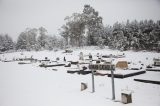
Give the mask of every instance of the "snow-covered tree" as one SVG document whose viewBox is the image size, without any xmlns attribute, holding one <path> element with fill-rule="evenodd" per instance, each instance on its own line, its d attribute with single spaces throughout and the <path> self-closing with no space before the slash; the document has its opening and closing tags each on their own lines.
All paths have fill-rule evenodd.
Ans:
<svg viewBox="0 0 160 106">
<path fill-rule="evenodd" d="M 53 35 L 48 35 L 46 38 L 46 40 L 45 49 L 49 50 L 53 50 L 53 49 L 58 47 L 58 46 L 57 43 L 58 45 L 58 40 L 56 36 L 55 35 L 51 36 Z"/>
<path fill-rule="evenodd" d="M 4 47 L 6 50 L 10 50 L 14 49 L 14 44 L 12 39 L 7 33 L 4 37 Z"/>
<path fill-rule="evenodd" d="M 15 45 L 14 44 L 14 43 L 11 37 L 7 34 L 3 35 L 2 33 L 0 36 L 0 51 L 4 51 L 13 50 Z"/>
<path fill-rule="evenodd" d="M 4 44 L 4 36 L 2 35 L 0 35 L 0 51 L 5 51 Z"/>
<path fill-rule="evenodd" d="M 40 27 L 39 30 L 39 35 L 37 39 L 37 42 L 40 48 L 41 49 L 45 49 L 45 46 L 47 42 L 46 43 L 47 35 L 47 31 L 44 27 Z"/>
<path fill-rule="evenodd" d="M 98 37 L 101 37 L 102 35 L 103 24 L 102 21 L 102 17 L 100 17 L 98 11 L 95 11 L 95 9 L 89 5 L 84 5 L 83 13 L 82 14 L 85 24 L 87 27 L 85 27 L 89 30 L 88 31 L 87 35 L 88 45 L 97 45 L 97 42 L 96 44 Z"/>
<path fill-rule="evenodd" d="M 81 46 L 85 44 L 86 40 L 88 45 L 97 45 L 97 39 L 102 36 L 102 28 L 103 30 L 102 18 L 99 16 L 97 11 L 95 11 L 95 9 L 89 5 L 85 5 L 82 13 L 73 13 L 72 16 L 69 17 L 69 16 L 65 18 L 66 22 L 66 24 L 62 26 L 60 34 L 66 39 L 67 44 L 69 44 L 76 46 Z M 86 31 L 87 29 L 87 33 Z M 69 40 L 69 43 L 68 42 Z"/>
<path fill-rule="evenodd" d="M 36 42 L 37 32 L 38 30 L 35 28 L 31 29 L 29 29 L 26 31 L 27 37 L 27 50 L 35 50 L 35 49 L 37 45 L 36 46 L 37 40 Z"/>
<path fill-rule="evenodd" d="M 26 50 L 27 48 L 27 34 L 26 36 L 25 32 L 21 32 L 19 36 L 18 37 L 16 45 L 16 49 L 19 50 Z"/>
<path fill-rule="evenodd" d="M 37 29 L 36 28 L 30 29 L 32 28 L 27 28 L 23 33 L 22 31 L 17 40 L 16 49 L 22 49 L 30 51 L 31 50 L 35 50 L 37 48 L 36 41 L 37 43 L 36 39 L 37 33 Z"/>
</svg>

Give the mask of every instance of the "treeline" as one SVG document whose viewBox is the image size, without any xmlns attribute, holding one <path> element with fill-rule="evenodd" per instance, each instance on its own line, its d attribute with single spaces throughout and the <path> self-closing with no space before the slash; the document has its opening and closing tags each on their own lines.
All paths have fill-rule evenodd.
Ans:
<svg viewBox="0 0 160 106">
<path fill-rule="evenodd" d="M 59 34 L 62 36 L 49 35 L 44 27 L 36 28 L 28 28 L 19 34 L 17 41 L 13 42 L 12 38 L 9 35 L 5 34 L 0 34 L 0 51 L 17 50 L 25 50 L 29 51 L 34 50 L 38 51 L 39 50 L 52 50 L 55 48 L 63 48 L 77 46 L 75 47 L 90 46 L 98 46 L 102 49 L 105 45 L 112 49 L 125 50 L 149 50 L 160 51 L 160 20 L 156 22 L 152 20 L 145 20 L 139 21 L 135 20 L 130 22 L 128 19 L 127 22 L 117 23 L 119 22 L 117 22 L 111 26 L 107 25 L 103 25 L 103 19 L 95 9 L 89 5 L 85 5 L 83 10 L 82 13 L 74 13 L 70 16 L 67 16 L 65 19 L 66 23 L 59 29 Z"/>
<path fill-rule="evenodd" d="M 53 48 L 62 48 L 64 43 L 63 44 L 63 39 L 59 36 L 60 37 L 53 35 L 52 36 L 47 34 L 47 30 L 43 27 L 41 27 L 38 29 L 34 28 L 30 29 L 26 29 L 25 31 L 20 34 L 17 40 L 16 46 L 16 50 L 28 50 L 26 51 L 34 50 L 38 51 L 39 50 L 53 50 Z"/>
<path fill-rule="evenodd" d="M 108 47 L 112 49 L 127 50 L 131 50 L 129 49 L 136 50 L 156 50 L 156 51 L 160 50 L 160 21 L 155 22 L 152 20 L 145 20 L 139 21 L 139 22 L 135 20 L 130 22 L 128 19 L 127 22 L 121 23 L 116 22 L 113 26 L 104 26 L 103 23 L 102 19 L 103 19 L 94 8 L 89 5 L 85 5 L 82 13 L 73 13 L 72 16 L 68 16 L 65 18 L 66 22 L 61 28 L 60 33 L 61 36 L 65 38 L 66 45 L 77 46 L 84 46 L 97 45 L 101 47 L 106 46 L 110 46 Z"/>
<path fill-rule="evenodd" d="M 63 48 L 64 45 L 63 41 L 64 41 L 62 37 L 53 35 L 49 35 L 47 34 L 47 30 L 43 27 L 41 27 L 37 29 L 35 28 L 27 28 L 25 31 L 21 32 L 19 36 L 18 37 L 16 42 L 13 42 L 12 38 L 10 37 L 8 36 L 10 35 L 4 34 L 6 35 L 1 34 L 0 37 L 0 51 L 2 52 L 11 50 L 15 50 L 18 51 L 16 50 L 25 51 L 23 50 L 29 51 L 33 50 L 37 51 L 42 50 L 53 50 L 53 48 Z"/>
<path fill-rule="evenodd" d="M 14 50 L 15 44 L 12 39 L 8 34 L 3 34 L 5 35 L 1 34 L 0 35 L 0 51 L 2 52 L 10 50 Z"/>
<path fill-rule="evenodd" d="M 139 22 L 135 20 L 131 22 L 130 23 L 129 20 L 125 23 L 116 23 L 112 26 L 107 26 L 103 28 L 105 29 L 104 32 L 105 32 L 103 36 L 102 37 L 105 41 L 103 44 L 103 45 L 107 45 L 111 48 L 115 49 L 128 50 L 152 50 L 159 51 L 160 49 L 160 21 L 157 21 L 156 24 L 153 20 L 149 20 L 139 21 Z"/>
</svg>

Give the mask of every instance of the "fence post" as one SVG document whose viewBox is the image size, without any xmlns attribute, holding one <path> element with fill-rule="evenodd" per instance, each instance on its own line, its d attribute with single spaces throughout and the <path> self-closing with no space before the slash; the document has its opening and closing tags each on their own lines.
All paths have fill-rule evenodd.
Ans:
<svg viewBox="0 0 160 106">
<path fill-rule="evenodd" d="M 112 87 L 112 100 L 115 100 L 115 92 L 114 79 L 114 69 L 113 71 L 114 66 L 113 68 L 111 64 L 110 66 L 111 70 L 111 75 Z"/>
<path fill-rule="evenodd" d="M 92 75 L 92 93 L 96 92 L 95 91 L 94 78 L 94 71 L 95 70 L 91 69 Z M 90 66 L 92 63 L 92 61 L 90 61 Z"/>
</svg>

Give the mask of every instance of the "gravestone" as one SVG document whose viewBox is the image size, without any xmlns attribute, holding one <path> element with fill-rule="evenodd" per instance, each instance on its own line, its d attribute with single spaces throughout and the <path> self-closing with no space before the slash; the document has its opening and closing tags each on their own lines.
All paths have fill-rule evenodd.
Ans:
<svg viewBox="0 0 160 106">
<path fill-rule="evenodd" d="M 132 96 L 131 91 L 128 91 L 126 90 L 122 92 L 121 95 L 122 99 L 122 103 L 126 104 L 131 103 L 132 103 Z"/>
<path fill-rule="evenodd" d="M 87 83 L 83 83 L 82 81 L 81 86 L 81 91 L 82 91 L 88 88 Z"/>
</svg>

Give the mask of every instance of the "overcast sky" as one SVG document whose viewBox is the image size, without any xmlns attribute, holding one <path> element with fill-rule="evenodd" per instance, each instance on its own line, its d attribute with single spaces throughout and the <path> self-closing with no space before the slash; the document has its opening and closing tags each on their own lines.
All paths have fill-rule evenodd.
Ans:
<svg viewBox="0 0 160 106">
<path fill-rule="evenodd" d="M 38 28 L 41 26 L 45 27 L 48 31 L 49 34 L 58 34 L 58 30 L 64 23 L 64 18 L 71 15 L 75 12 L 82 12 L 84 4 L 90 4 L 95 10 L 99 12 L 99 15 L 103 17 L 103 21 L 104 25 L 109 24 L 111 25 L 117 21 L 121 22 L 124 21 L 124 23 L 127 19 L 131 20 L 138 19 L 136 20 L 153 19 L 153 21 L 160 20 L 160 0 L 0 0 L 0 33 L 5 34 L 3 33 L 8 33 L 14 40 L 17 39 L 18 35 L 28 27 L 31 28 Z"/>
</svg>

